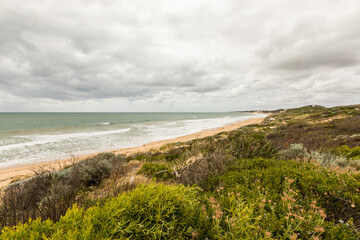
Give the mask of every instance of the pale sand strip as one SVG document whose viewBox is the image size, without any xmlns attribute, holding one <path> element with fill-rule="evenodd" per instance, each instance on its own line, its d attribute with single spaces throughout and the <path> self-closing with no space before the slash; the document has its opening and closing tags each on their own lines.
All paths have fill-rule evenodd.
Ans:
<svg viewBox="0 0 360 240">
<path fill-rule="evenodd" d="M 227 132 L 247 125 L 260 123 L 266 117 L 261 117 L 257 118 L 254 118 L 243 121 L 239 121 L 229 125 L 209 130 L 205 130 L 200 132 L 171 139 L 159 141 L 148 143 L 138 147 L 118 149 L 117 150 L 109 151 L 107 152 L 113 152 L 116 154 L 124 154 L 128 155 L 140 152 L 146 152 L 152 149 L 157 150 L 162 146 L 166 144 L 172 143 L 183 142 L 199 138 L 210 136 L 217 134 L 221 132 Z M 99 153 L 92 154 L 78 157 L 75 159 L 69 159 L 47 162 L 30 165 L 20 166 L 0 169 L 0 187 L 3 187 L 10 183 L 12 180 L 26 177 L 34 174 L 33 170 L 42 168 L 45 169 L 58 169 L 74 162 L 80 161 L 88 157 L 95 155 Z"/>
</svg>

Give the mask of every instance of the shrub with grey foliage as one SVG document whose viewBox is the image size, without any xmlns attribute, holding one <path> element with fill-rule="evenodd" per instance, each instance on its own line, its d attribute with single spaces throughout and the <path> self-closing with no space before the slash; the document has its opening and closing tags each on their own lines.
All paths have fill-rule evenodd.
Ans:
<svg viewBox="0 0 360 240">
<path fill-rule="evenodd" d="M 305 147 L 300 143 L 295 143 L 297 144 L 292 144 L 286 149 L 279 152 L 279 154 L 280 158 L 285 159 L 298 159 L 302 160 L 309 159 L 310 157 L 310 155 Z"/>
</svg>

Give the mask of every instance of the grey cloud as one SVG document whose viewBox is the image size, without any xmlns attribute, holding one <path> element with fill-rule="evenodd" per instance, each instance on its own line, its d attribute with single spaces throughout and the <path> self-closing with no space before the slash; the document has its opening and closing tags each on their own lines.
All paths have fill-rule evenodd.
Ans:
<svg viewBox="0 0 360 240">
<path fill-rule="evenodd" d="M 316 18 L 308 19 L 302 23 L 294 27 L 290 33 L 282 34 L 274 38 L 269 40 L 269 43 L 258 51 L 258 56 L 264 61 L 268 62 L 269 67 L 273 69 L 285 70 L 297 70 L 316 69 L 320 67 L 333 68 L 337 68 L 354 66 L 360 63 L 360 29 L 353 27 L 354 23 L 360 20 L 357 13 L 357 15 L 348 16 L 339 23 L 328 23 L 324 20 Z M 360 8 L 356 12 L 360 13 Z"/>
<path fill-rule="evenodd" d="M 345 83 L 358 80 L 360 55 L 360 28 L 357 23 L 360 19 L 358 2 L 349 0 L 343 2 L 329 1 L 303 1 L 294 5 L 284 0 L 276 1 L 279 6 L 275 8 L 273 1 L 254 2 L 249 0 L 239 1 L 231 0 L 221 1 L 166 1 L 156 0 L 150 3 L 143 1 L 88 1 L 78 0 L 61 2 L 45 1 L 41 3 L 31 0 L 25 2 L 17 0 L 10 1 L 0 0 L 0 93 L 5 92 L 14 98 L 0 99 L 8 104 L 21 101 L 46 102 L 47 106 L 58 106 L 75 103 L 82 107 L 83 102 L 106 101 L 116 106 L 115 101 L 126 107 L 129 102 L 135 106 L 147 106 L 143 101 L 149 102 L 150 107 L 167 104 L 182 110 L 184 105 L 201 107 L 207 110 L 223 110 L 226 104 L 229 109 L 243 107 L 251 102 L 254 107 L 271 107 L 285 100 L 288 104 L 307 103 L 314 101 L 325 101 L 327 95 L 340 102 L 344 93 L 356 95 L 360 89 Z M 309 12 L 297 11 L 300 5 Z M 345 10 L 352 5 L 353 12 Z M 354 101 L 358 101 L 360 97 L 353 97 Z"/>
</svg>

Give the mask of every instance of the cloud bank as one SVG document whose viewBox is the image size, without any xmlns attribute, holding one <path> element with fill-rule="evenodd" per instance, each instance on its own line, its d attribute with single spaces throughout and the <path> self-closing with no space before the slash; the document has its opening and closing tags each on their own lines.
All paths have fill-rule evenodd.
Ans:
<svg viewBox="0 0 360 240">
<path fill-rule="evenodd" d="M 222 111 L 292 107 L 309 104 L 336 105 L 360 103 L 360 24 L 360 1 L 304 1 L 296 2 L 283 0 L 243 1 L 232 0 L 216 1 L 210 0 L 189 1 L 162 0 L 148 1 L 73 0 L 55 1 L 48 0 L 10 1 L 0 0 L 0 111 Z"/>
</svg>

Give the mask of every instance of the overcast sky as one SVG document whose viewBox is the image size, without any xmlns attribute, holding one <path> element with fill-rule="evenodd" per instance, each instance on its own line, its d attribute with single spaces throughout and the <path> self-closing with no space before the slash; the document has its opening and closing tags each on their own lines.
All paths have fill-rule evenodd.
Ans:
<svg viewBox="0 0 360 240">
<path fill-rule="evenodd" d="M 287 108 L 311 104 L 330 106 L 360 103 L 360 0 L 303 0 L 299 1 L 279 0 L 162 0 L 143 1 L 103 0 L 63 0 L 59 1 L 35 0 L 0 0 L 0 111 L 200 111 L 222 111 Z"/>
</svg>

